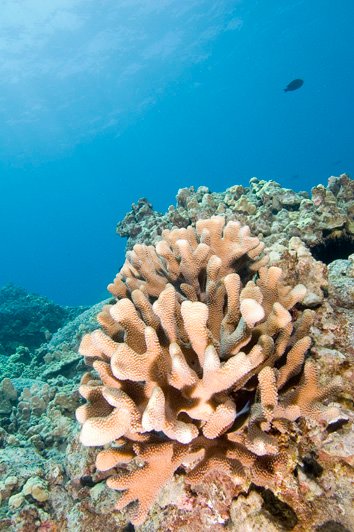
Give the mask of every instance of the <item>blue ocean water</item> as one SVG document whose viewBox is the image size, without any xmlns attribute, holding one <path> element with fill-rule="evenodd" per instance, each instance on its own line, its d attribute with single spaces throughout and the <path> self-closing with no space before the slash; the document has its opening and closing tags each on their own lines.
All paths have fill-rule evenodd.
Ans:
<svg viewBox="0 0 354 532">
<path fill-rule="evenodd" d="M 0 0 L 0 44 L 2 61 L 0 65 L 0 213 L 1 235 L 0 285 L 11 282 L 47 296 L 60 304 L 87 305 L 106 297 L 105 287 L 123 263 L 125 242 L 115 234 L 115 226 L 138 198 L 146 196 L 158 210 L 166 210 L 180 187 L 206 185 L 217 192 L 235 184 L 247 184 L 251 177 L 277 180 L 282 186 L 308 190 L 331 175 L 353 172 L 354 72 L 354 4 L 352 0 L 217 0 L 110 0 L 102 1 L 74 0 L 20 0 L 16 2 Z M 303 87 L 291 92 L 282 91 L 295 78 L 304 79 Z"/>
</svg>

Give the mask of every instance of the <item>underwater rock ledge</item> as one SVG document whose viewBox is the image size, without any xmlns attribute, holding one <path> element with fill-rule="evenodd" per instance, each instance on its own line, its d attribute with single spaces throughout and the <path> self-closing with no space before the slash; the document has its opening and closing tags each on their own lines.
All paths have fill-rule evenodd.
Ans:
<svg viewBox="0 0 354 532">
<path fill-rule="evenodd" d="M 342 382 L 341 389 L 329 406 L 341 409 L 344 417 L 328 428 L 302 417 L 292 436 L 292 473 L 284 478 L 280 473 L 275 487 L 259 487 L 251 483 L 236 498 L 234 485 L 223 472 L 212 471 L 207 482 L 190 487 L 182 470 L 177 470 L 173 478 L 163 489 L 140 530 L 230 530 L 234 531 L 257 530 L 352 530 L 354 521 L 354 513 L 352 508 L 354 451 L 352 400 L 353 396 L 354 266 L 353 246 L 354 182 L 346 175 L 330 178 L 327 187 L 315 186 L 311 196 L 282 188 L 274 182 L 252 179 L 249 187 L 233 186 L 223 193 L 211 193 L 204 187 L 179 190 L 176 205 L 163 214 L 156 213 L 146 200 L 141 200 L 117 227 L 121 235 L 127 236 L 129 249 L 137 242 L 156 244 L 165 228 L 195 226 L 197 219 L 206 219 L 215 214 L 249 225 L 252 233 L 265 242 L 270 265 L 282 269 L 286 284 L 307 286 L 307 293 L 300 306 L 293 309 L 294 317 L 305 308 L 316 310 L 310 332 L 313 343 L 309 353 L 319 367 L 322 385 L 340 376 Z M 0 400 L 10 405 L 0 418 L 0 529 L 19 531 L 120 531 L 127 530 L 129 519 L 127 511 L 112 511 L 119 495 L 106 487 L 105 480 L 109 473 L 97 471 L 93 464 L 99 448 L 84 448 L 80 442 L 74 412 L 81 402 L 77 389 L 79 381 L 86 369 L 77 348 L 80 337 L 96 328 L 95 316 L 109 300 L 85 312 L 66 325 L 35 351 L 30 364 L 24 360 L 20 376 L 11 378 L 5 367 L 4 376 L 0 383 Z"/>
<path fill-rule="evenodd" d="M 127 237 L 127 250 L 132 249 L 136 243 L 154 244 L 159 240 L 164 229 L 194 225 L 198 219 L 205 219 L 218 214 L 225 216 L 226 223 L 231 220 L 237 220 L 250 227 L 251 233 L 257 235 L 267 246 L 286 245 L 290 237 L 300 237 L 307 246 L 314 250 L 317 259 L 327 263 L 336 258 L 347 258 L 354 250 L 354 188 L 353 181 L 346 173 L 338 177 L 330 176 L 327 187 L 320 185 L 312 188 L 310 196 L 307 192 L 298 192 L 283 188 L 274 181 L 267 181 L 251 178 L 248 188 L 237 184 L 220 193 L 212 192 L 206 187 L 202 186 L 196 190 L 192 187 L 180 189 L 176 197 L 176 206 L 170 206 L 165 214 L 154 211 L 152 205 L 144 198 L 132 205 L 132 209 L 117 226 L 117 233 L 123 237 Z"/>
</svg>

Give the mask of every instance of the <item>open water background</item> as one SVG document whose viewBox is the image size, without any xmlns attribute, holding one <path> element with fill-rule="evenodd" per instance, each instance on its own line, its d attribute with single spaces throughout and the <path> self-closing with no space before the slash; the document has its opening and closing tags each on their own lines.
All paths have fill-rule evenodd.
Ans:
<svg viewBox="0 0 354 532">
<path fill-rule="evenodd" d="M 214 0 L 0 0 L 0 285 L 11 282 L 47 296 L 64 305 L 88 305 L 106 297 L 105 287 L 123 263 L 125 242 L 115 235 L 115 226 L 138 198 L 146 196 L 158 210 L 166 210 L 180 187 L 205 185 L 215 192 L 236 184 L 246 185 L 251 177 L 275 180 L 295 190 L 305 190 L 343 172 L 354 172 L 354 2 L 350 0 Z M 300 90 L 285 93 L 282 89 L 295 77 L 305 80 Z"/>
</svg>

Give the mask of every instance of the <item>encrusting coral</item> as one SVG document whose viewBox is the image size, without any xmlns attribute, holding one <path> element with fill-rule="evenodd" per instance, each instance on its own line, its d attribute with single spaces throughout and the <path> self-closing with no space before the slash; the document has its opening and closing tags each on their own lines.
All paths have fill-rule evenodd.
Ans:
<svg viewBox="0 0 354 532">
<path fill-rule="evenodd" d="M 102 328 L 83 336 L 79 351 L 97 373 L 85 373 L 79 391 L 88 402 L 77 409 L 77 418 L 82 425 L 81 442 L 86 446 L 107 446 L 98 455 L 96 465 L 99 470 L 112 472 L 107 482 L 111 488 L 125 491 L 117 503 L 118 510 L 135 501 L 131 519 L 133 524 L 141 524 L 145 519 L 161 488 L 180 466 L 184 468 L 187 483 L 197 484 L 214 469 L 229 476 L 235 484 L 251 481 L 260 486 L 267 486 L 276 475 L 286 471 L 289 458 L 286 441 L 295 421 L 304 416 L 326 424 L 336 420 L 340 414 L 335 407 L 326 407 L 322 401 L 329 397 L 338 385 L 337 380 L 326 387 L 319 383 L 315 363 L 305 356 L 311 344 L 309 333 L 314 314 L 312 310 L 293 308 L 305 297 L 306 289 L 304 285 L 285 286 L 280 267 L 266 267 L 268 259 L 258 238 L 251 236 L 248 227 L 233 221 L 226 224 L 222 215 L 208 219 L 198 221 L 195 228 L 165 230 L 156 246 L 137 245 L 128 253 L 124 265 L 109 289 L 118 301 L 106 306 L 97 318 Z"/>
</svg>

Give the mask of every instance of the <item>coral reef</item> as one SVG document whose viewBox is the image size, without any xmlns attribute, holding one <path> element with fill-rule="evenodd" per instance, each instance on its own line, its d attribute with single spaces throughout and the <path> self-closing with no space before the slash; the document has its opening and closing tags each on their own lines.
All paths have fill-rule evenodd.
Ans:
<svg viewBox="0 0 354 532">
<path fill-rule="evenodd" d="M 293 423 L 300 418 L 332 423 L 341 418 L 338 408 L 327 408 L 320 404 L 340 386 L 333 381 L 327 388 L 320 385 L 314 361 L 303 361 L 311 343 L 308 333 L 313 321 L 313 310 L 295 311 L 295 305 L 304 299 L 306 288 L 301 283 L 292 288 L 283 284 L 281 268 L 267 267 L 268 257 L 262 254 L 264 245 L 249 233 L 249 228 L 231 220 L 225 227 L 224 216 L 215 216 L 209 219 L 197 221 L 196 228 L 165 230 L 156 246 L 135 245 L 109 290 L 118 299 L 116 303 L 105 307 L 97 317 L 105 332 L 99 329 L 83 338 L 79 350 L 93 366 L 100 378 L 88 373 L 83 376 L 79 393 L 89 401 L 77 410 L 77 418 L 83 424 L 80 439 L 87 446 L 114 444 L 98 454 L 96 463 L 99 470 L 108 471 L 121 464 L 130 464 L 129 471 L 117 471 L 108 479 L 108 486 L 125 491 L 117 505 L 118 510 L 137 500 L 131 519 L 133 524 L 143 523 L 162 486 L 183 466 L 186 471 L 186 481 L 194 485 L 201 482 L 212 470 L 223 472 L 237 485 L 244 485 L 246 480 L 260 486 L 272 486 L 273 478 L 281 474 L 287 475 L 293 469 L 290 434 L 295 430 Z M 301 371 L 304 364 L 303 378 L 296 384 L 289 384 Z M 137 458 L 144 466 L 133 466 Z"/>
<path fill-rule="evenodd" d="M 49 340 L 53 333 L 70 321 L 84 310 L 83 306 L 76 308 L 64 307 L 55 304 L 45 297 L 34 294 L 29 294 L 23 289 L 10 284 L 5 286 L 0 289 L 0 355 L 10 355 L 14 353 L 18 347 L 26 347 L 33 350 L 45 342 Z"/>
<path fill-rule="evenodd" d="M 190 483 L 187 476 L 193 474 L 193 463 L 178 468 L 160 491 L 144 523 L 137 530 L 253 531 L 262 530 L 285 531 L 352 530 L 354 525 L 353 498 L 354 435 L 353 430 L 353 367 L 354 321 L 352 236 L 353 232 L 353 183 L 346 175 L 330 179 L 327 187 L 316 186 L 311 196 L 282 188 L 273 182 L 252 180 L 249 188 L 236 186 L 216 195 L 202 186 L 197 192 L 187 188 L 179 192 L 177 205 L 161 216 L 144 202 L 130 215 L 136 226 L 134 236 L 132 222 L 126 226 L 131 248 L 138 241 L 157 244 L 164 229 L 187 226 L 215 214 L 226 216 L 226 221 L 238 219 L 265 243 L 269 262 L 267 268 L 275 266 L 283 271 L 282 285 L 305 285 L 307 291 L 302 301 L 289 310 L 294 325 L 305 312 L 314 315 L 308 334 L 313 339 L 305 358 L 318 366 L 321 389 L 340 375 L 342 385 L 329 408 L 340 408 L 342 418 L 328 426 L 323 422 L 302 416 L 290 424 L 292 431 L 282 434 L 273 426 L 269 431 L 262 421 L 261 431 L 277 440 L 280 455 L 286 454 L 285 472 L 268 478 L 266 487 L 255 484 L 251 467 L 243 465 L 245 477 L 240 485 L 223 470 L 210 469 L 206 481 Z M 129 520 L 129 509 L 113 511 L 122 494 L 106 486 L 107 478 L 115 475 L 115 470 L 99 471 L 94 464 L 101 449 L 81 445 L 75 411 L 81 401 L 77 390 L 81 377 L 87 370 L 82 356 L 77 351 L 82 335 L 97 329 L 96 315 L 107 305 L 116 305 L 112 298 L 82 313 L 48 338 L 37 348 L 20 345 L 0 358 L 0 458 L 0 529 L 17 532 L 32 531 L 106 532 L 132 530 Z M 239 414 L 248 397 L 261 404 L 261 394 L 255 397 L 258 378 L 256 373 L 244 387 L 246 396 L 238 399 L 235 423 L 242 437 L 248 434 L 252 404 Z M 212 445 L 218 439 L 208 439 L 202 432 L 203 421 L 193 420 L 200 434 L 188 444 L 175 441 L 175 446 L 194 446 L 200 438 Z M 300 373 L 278 392 L 278 402 L 282 403 L 287 393 L 302 383 Z M 116 468 L 120 475 L 128 475 L 135 463 L 144 470 L 142 456 Z M 143 451 L 144 441 L 131 442 L 132 453 Z M 242 448 L 243 443 L 227 441 L 228 430 L 219 438 Z M 166 443 L 173 442 L 160 430 L 156 435 Z M 239 271 L 243 284 L 250 280 Z M 151 438 L 151 432 L 139 436 Z M 183 412 L 181 421 L 188 423 Z M 113 446 L 108 443 L 104 450 L 108 450 Z M 256 461 L 265 458 L 256 454 Z"/>
</svg>

